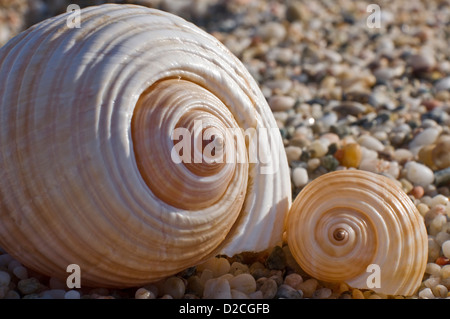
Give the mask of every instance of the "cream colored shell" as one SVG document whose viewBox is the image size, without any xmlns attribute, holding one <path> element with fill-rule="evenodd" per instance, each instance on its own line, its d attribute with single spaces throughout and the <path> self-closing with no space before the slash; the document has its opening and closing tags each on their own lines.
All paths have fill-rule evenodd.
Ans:
<svg viewBox="0 0 450 319">
<path fill-rule="evenodd" d="M 138 6 L 109 4 L 81 10 L 81 28 L 69 28 L 66 23 L 68 15 L 64 14 L 39 23 L 13 39 L 0 50 L 0 197 L 0 246 L 25 265 L 47 275 L 66 279 L 66 266 L 77 263 L 81 269 L 82 284 L 121 287 L 141 285 L 178 272 L 219 253 L 231 255 L 244 251 L 261 251 L 281 241 L 285 216 L 291 204 L 291 192 L 289 171 L 280 134 L 270 110 L 256 83 L 241 62 L 217 40 L 192 24 L 169 13 Z M 258 146 L 266 161 L 251 162 L 247 160 L 223 164 L 176 164 L 171 160 L 172 134 L 177 127 L 193 128 L 194 121 L 202 119 L 203 129 L 212 128 L 219 136 L 228 128 L 260 130 L 274 128 Z M 243 134 L 237 134 L 235 142 L 236 156 L 248 160 L 251 150 Z"/>
<path fill-rule="evenodd" d="M 323 175 L 314 180 L 303 189 L 294 201 L 287 219 L 287 235 L 288 243 L 293 255 L 303 270 L 315 278 L 328 282 L 345 282 L 354 288 L 367 289 L 391 295 L 411 295 L 415 293 L 421 282 L 427 262 L 427 234 L 423 219 L 412 202 L 402 189 L 387 177 L 362 170 L 342 170 Z"/>
</svg>

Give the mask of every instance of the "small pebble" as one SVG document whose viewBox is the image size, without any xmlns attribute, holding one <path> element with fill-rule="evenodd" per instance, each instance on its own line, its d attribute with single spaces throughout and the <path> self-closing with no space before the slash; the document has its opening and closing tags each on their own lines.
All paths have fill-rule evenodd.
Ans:
<svg viewBox="0 0 450 319">
<path fill-rule="evenodd" d="M 371 150 L 377 151 L 381 151 L 384 150 L 385 146 L 377 139 L 369 135 L 364 135 L 359 138 L 358 137 L 358 142 L 360 145 L 365 147 Z"/>
<path fill-rule="evenodd" d="M 434 165 L 436 165 L 437 169 L 444 169 L 450 167 L 450 139 L 446 139 L 446 140 L 441 141 L 436 144 L 431 153 L 432 160 Z"/>
<path fill-rule="evenodd" d="M 285 149 L 286 154 L 288 161 L 288 162 L 290 165 L 292 161 L 296 161 L 299 160 L 301 155 L 302 155 L 302 150 L 300 147 L 296 146 L 287 146 Z"/>
<path fill-rule="evenodd" d="M 436 82 L 434 86 L 435 90 L 438 91 L 450 90 L 450 76 L 443 78 Z"/>
<path fill-rule="evenodd" d="M 318 158 L 322 157 L 327 154 L 328 150 L 328 144 L 321 140 L 314 140 L 308 148 L 313 158 Z"/>
<path fill-rule="evenodd" d="M 351 143 L 342 147 L 342 149 L 338 150 L 334 155 L 340 163 L 342 165 L 346 167 L 352 167 L 357 168 L 359 165 L 361 161 L 362 157 L 362 151 L 360 145 L 356 143 Z"/>
<path fill-rule="evenodd" d="M 236 276 L 243 273 L 249 273 L 249 266 L 245 264 L 243 264 L 239 262 L 233 262 L 230 267 L 230 273 Z"/>
<path fill-rule="evenodd" d="M 27 279 L 28 277 L 28 271 L 25 267 L 21 266 L 18 266 L 13 269 L 13 271 L 14 275 L 19 279 Z"/>
<path fill-rule="evenodd" d="M 10 282 L 11 278 L 11 277 L 8 272 L 2 271 L 0 271 L 0 286 L 8 286 Z"/>
<path fill-rule="evenodd" d="M 433 66 L 434 66 L 436 62 L 434 57 L 431 52 L 421 52 L 423 53 L 415 54 L 411 55 L 408 61 L 408 63 L 412 68 L 414 72 L 425 72 L 430 71 Z"/>
<path fill-rule="evenodd" d="M 297 290 L 288 285 L 284 284 L 282 284 L 278 289 L 276 293 L 276 297 L 278 298 L 291 299 L 300 299 L 303 297 L 302 294 L 301 290 Z"/>
<path fill-rule="evenodd" d="M 309 179 L 307 170 L 301 167 L 296 167 L 292 172 L 292 176 L 293 182 L 296 187 L 301 187 L 305 186 L 308 182 Z"/>
<path fill-rule="evenodd" d="M 441 278 L 444 279 L 450 278 L 450 265 L 446 265 L 441 268 Z"/>
<path fill-rule="evenodd" d="M 434 143 L 438 137 L 439 135 L 439 131 L 435 128 L 427 128 L 419 134 L 413 139 L 409 145 L 410 149 L 415 149 L 413 148 L 421 147 L 425 145 L 429 145 Z"/>
<path fill-rule="evenodd" d="M 181 299 L 185 293 L 185 285 L 182 279 L 178 277 L 169 277 L 169 278 L 165 280 L 163 287 L 163 294 L 167 294 L 172 296 L 175 299 Z"/>
<path fill-rule="evenodd" d="M 265 280 L 264 280 L 262 285 L 259 289 L 262 293 L 264 299 L 272 299 L 276 296 L 278 287 L 276 282 L 272 279 L 267 279 Z"/>
<path fill-rule="evenodd" d="M 365 299 L 364 294 L 358 289 L 353 289 L 352 294 L 352 298 L 355 299 Z"/>
<path fill-rule="evenodd" d="M 281 96 L 275 95 L 271 97 L 270 96 L 268 103 L 273 112 L 281 112 L 286 111 L 292 109 L 295 103 L 295 99 L 289 96 Z"/>
<path fill-rule="evenodd" d="M 200 272 L 206 269 L 210 269 L 212 272 L 214 278 L 220 277 L 221 276 L 229 272 L 230 268 L 230 264 L 228 260 L 225 258 L 217 258 L 215 257 L 208 260 L 204 263 L 198 266 L 197 268 Z"/>
<path fill-rule="evenodd" d="M 312 278 L 311 278 L 298 285 L 299 289 L 303 291 L 304 295 L 304 297 L 309 298 L 311 298 L 318 285 L 318 281 L 316 279 Z"/>
<path fill-rule="evenodd" d="M 231 298 L 234 299 L 249 299 L 249 296 L 243 292 L 238 290 L 232 289 L 231 290 Z"/>
<path fill-rule="evenodd" d="M 448 168 L 441 170 L 435 172 L 435 182 L 436 186 L 440 186 L 442 185 L 449 184 L 450 182 L 450 167 L 449 166 Z"/>
<path fill-rule="evenodd" d="M 441 231 L 435 236 L 435 240 L 438 244 L 442 246 L 445 241 L 450 241 L 450 233 L 449 233 L 446 231 Z"/>
<path fill-rule="evenodd" d="M 19 281 L 17 286 L 20 292 L 25 295 L 35 293 L 41 288 L 41 285 L 38 279 L 33 277 L 32 278 L 24 279 Z"/>
<path fill-rule="evenodd" d="M 411 195 L 413 195 L 416 199 L 420 199 L 424 194 L 424 192 L 425 192 L 423 187 L 421 186 L 417 186 L 413 187 L 411 191 Z"/>
<path fill-rule="evenodd" d="M 434 297 L 432 290 L 430 288 L 426 288 L 422 290 L 419 293 L 419 298 L 424 299 L 434 299 L 435 295 Z"/>
<path fill-rule="evenodd" d="M 135 295 L 135 299 L 156 299 L 156 296 L 150 291 L 144 288 L 140 288 L 136 291 Z M 77 298 L 70 298 L 64 297 L 67 299 L 79 299 Z M 74 292 L 76 292 L 75 290 Z"/>
<path fill-rule="evenodd" d="M 406 163 L 404 162 L 411 161 L 414 157 L 414 156 L 412 152 L 406 149 L 398 149 L 394 151 L 393 155 L 393 159 L 398 162 L 401 163 Z"/>
<path fill-rule="evenodd" d="M 441 248 L 436 242 L 434 238 L 430 238 L 429 236 L 428 241 L 428 262 L 434 262 L 439 256 Z"/>
<path fill-rule="evenodd" d="M 222 278 L 218 278 L 216 279 L 212 279 L 208 280 L 205 284 L 203 296 L 203 298 L 208 299 L 231 299 L 231 292 L 230 285 L 228 281 L 228 280 Z"/>
<path fill-rule="evenodd" d="M 426 269 L 425 271 L 426 273 L 431 275 L 438 276 L 440 275 L 441 267 L 435 263 L 429 263 L 426 265 Z"/>
<path fill-rule="evenodd" d="M 283 270 L 285 268 L 286 262 L 286 258 L 283 249 L 279 246 L 275 246 L 272 250 L 266 261 L 266 267 L 269 269 L 279 270 Z"/>
<path fill-rule="evenodd" d="M 313 299 L 326 299 L 330 297 L 332 293 L 331 289 L 327 288 L 320 288 L 315 291 L 314 292 L 312 296 Z"/>
<path fill-rule="evenodd" d="M 81 297 L 80 293 L 78 291 L 74 290 L 71 290 L 67 291 L 64 295 L 64 299 L 80 299 Z M 148 299 L 150 298 L 145 298 Z M 142 299 L 141 297 L 140 299 Z"/>
<path fill-rule="evenodd" d="M 241 274 L 234 277 L 229 280 L 231 290 L 232 289 L 237 290 L 242 292 L 247 295 L 255 291 L 256 291 L 256 282 L 253 276 L 249 274 Z"/>
<path fill-rule="evenodd" d="M 450 240 L 445 241 L 442 245 L 442 248 L 443 254 L 446 258 L 450 258 Z"/>
<path fill-rule="evenodd" d="M 288 285 L 295 289 L 295 290 L 299 290 L 299 283 L 300 285 L 303 281 L 303 279 L 300 274 L 294 273 L 287 275 L 284 280 L 284 284 Z"/>
<path fill-rule="evenodd" d="M 434 174 L 432 170 L 426 166 L 422 164 L 412 161 L 410 162 L 409 162 L 405 165 L 407 177 L 413 184 L 425 187 L 426 186 L 432 184 L 434 180 Z"/>
<path fill-rule="evenodd" d="M 204 288 L 204 284 L 201 280 L 199 276 L 195 275 L 190 277 L 187 279 L 188 282 L 186 290 L 200 297 L 203 295 Z"/>
<path fill-rule="evenodd" d="M 447 287 L 443 285 L 439 284 L 432 288 L 432 294 L 438 298 L 443 298 L 447 297 L 449 291 Z"/>
</svg>

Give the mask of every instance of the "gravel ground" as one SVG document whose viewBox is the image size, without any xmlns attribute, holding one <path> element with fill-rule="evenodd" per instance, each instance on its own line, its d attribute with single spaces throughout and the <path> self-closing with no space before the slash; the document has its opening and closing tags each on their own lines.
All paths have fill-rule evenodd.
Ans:
<svg viewBox="0 0 450 319">
<path fill-rule="evenodd" d="M 450 280 L 450 66 L 450 1 L 353 1 L 349 0 L 295 1 L 267 1 L 237 0 L 189 1 L 142 0 L 138 1 L 109 1 L 141 4 L 175 13 L 195 23 L 222 41 L 245 65 L 259 84 L 273 112 L 281 131 L 291 171 L 294 198 L 308 182 L 325 173 L 346 167 L 354 167 L 383 174 L 397 181 L 408 194 L 424 218 L 428 234 L 428 263 L 422 283 L 416 295 L 407 298 L 449 298 Z M 138 298 L 142 299 L 165 298 L 340 298 L 348 299 L 405 298 L 349 288 L 346 284 L 331 284 L 311 278 L 298 267 L 286 245 L 255 254 L 246 253 L 228 258 L 216 258 L 162 281 L 143 287 L 121 290 L 83 288 L 69 291 L 64 282 L 40 275 L 24 267 L 4 252 L 0 257 L 0 298 Z M 68 1 L 0 0 L 0 45 L 25 28 L 43 19 L 65 11 Z M 373 27 L 367 8 L 370 3 L 378 3 L 381 9 L 379 26 Z M 70 1 L 82 6 L 103 1 Z"/>
</svg>

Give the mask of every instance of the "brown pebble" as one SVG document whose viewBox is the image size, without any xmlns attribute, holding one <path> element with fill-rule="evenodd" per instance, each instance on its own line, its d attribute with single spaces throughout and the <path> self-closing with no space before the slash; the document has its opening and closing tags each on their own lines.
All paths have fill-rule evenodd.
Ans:
<svg viewBox="0 0 450 319">
<path fill-rule="evenodd" d="M 431 151 L 432 160 L 434 164 L 439 169 L 444 169 L 448 167 L 450 167 L 450 139 L 446 139 L 437 143 L 435 148 Z"/>
<path fill-rule="evenodd" d="M 418 155 L 418 157 L 419 161 L 433 170 L 437 168 L 434 163 L 433 158 L 433 150 L 435 149 L 436 145 L 432 144 L 434 145 L 426 145 L 420 148 Z"/>
<path fill-rule="evenodd" d="M 411 195 L 412 195 L 417 199 L 419 199 L 423 197 L 424 193 L 425 192 L 423 187 L 421 186 L 415 186 L 411 191 Z"/>
<path fill-rule="evenodd" d="M 345 145 L 334 154 L 335 158 L 340 162 L 340 164 L 346 167 L 352 167 L 357 168 L 359 165 L 361 161 L 362 157 L 362 153 L 360 145 L 356 143 L 350 143 L 346 145 Z"/>
<path fill-rule="evenodd" d="M 362 292 L 358 289 L 353 289 L 352 294 L 352 298 L 355 299 L 365 299 L 365 298 Z"/>
<path fill-rule="evenodd" d="M 436 259 L 435 263 L 441 266 L 448 265 L 450 264 L 450 259 L 445 257 L 443 257 L 441 256 Z"/>
<path fill-rule="evenodd" d="M 303 279 L 300 275 L 296 273 L 292 273 L 292 274 L 287 275 L 284 280 L 284 283 L 292 287 L 297 290 L 300 289 L 299 286 L 303 281 Z"/>
</svg>

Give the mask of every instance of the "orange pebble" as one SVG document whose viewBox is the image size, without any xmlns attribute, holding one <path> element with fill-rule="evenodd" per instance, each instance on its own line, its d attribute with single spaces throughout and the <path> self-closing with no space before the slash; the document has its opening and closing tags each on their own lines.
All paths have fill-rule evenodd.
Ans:
<svg viewBox="0 0 450 319">
<path fill-rule="evenodd" d="M 441 266 L 443 266 L 449 264 L 450 264 L 450 259 L 445 257 L 443 257 L 441 256 L 436 259 L 435 263 Z"/>
<path fill-rule="evenodd" d="M 414 196 L 416 199 L 420 199 L 424 194 L 424 188 L 421 186 L 415 186 L 411 191 L 411 193 L 410 194 Z"/>
<path fill-rule="evenodd" d="M 352 167 L 357 168 L 361 162 L 362 154 L 361 148 L 359 144 L 355 143 L 349 143 L 344 146 L 335 153 L 335 157 L 340 163 L 342 165 L 346 167 Z"/>
</svg>

